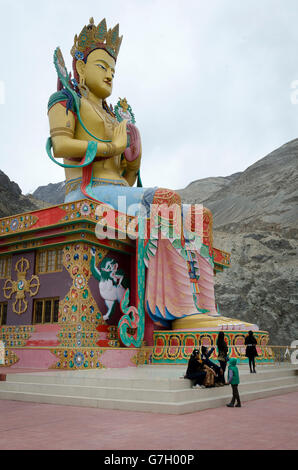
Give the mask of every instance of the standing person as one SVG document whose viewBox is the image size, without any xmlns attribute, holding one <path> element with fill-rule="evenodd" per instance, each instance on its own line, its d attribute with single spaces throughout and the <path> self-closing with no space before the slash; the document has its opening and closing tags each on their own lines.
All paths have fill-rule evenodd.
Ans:
<svg viewBox="0 0 298 470">
<path fill-rule="evenodd" d="M 241 407 L 241 403 L 238 388 L 239 383 L 240 383 L 238 367 L 237 366 L 237 359 L 233 358 L 229 360 L 228 375 L 229 384 L 231 384 L 232 390 L 233 396 L 232 394 L 232 399 L 230 403 L 225 406 L 230 407 L 234 407 L 235 402 L 237 402 L 235 407 Z"/>
<path fill-rule="evenodd" d="M 202 360 L 200 360 L 200 356 L 199 351 L 198 349 L 194 349 L 189 359 L 188 365 L 185 377 L 186 378 L 194 381 L 194 382 L 193 388 L 206 388 L 203 384 L 204 380 L 206 377 L 206 371 L 203 370 L 204 365 Z"/>
<path fill-rule="evenodd" d="M 248 357 L 249 361 L 250 373 L 256 373 L 255 366 L 255 359 L 258 355 L 256 347 L 257 341 L 255 337 L 254 336 L 252 331 L 249 331 L 249 332 L 245 339 L 246 351 L 246 357 Z"/>
<path fill-rule="evenodd" d="M 218 360 L 220 364 L 220 366 L 222 370 L 221 380 L 223 384 L 226 384 L 225 379 L 225 372 L 228 359 L 228 347 L 225 341 L 224 334 L 221 330 L 218 335 L 217 343 L 218 353 Z"/>
</svg>

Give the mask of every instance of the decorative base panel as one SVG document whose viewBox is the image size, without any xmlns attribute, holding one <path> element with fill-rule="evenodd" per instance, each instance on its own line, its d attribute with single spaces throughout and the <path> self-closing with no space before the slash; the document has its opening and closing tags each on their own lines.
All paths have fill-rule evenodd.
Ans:
<svg viewBox="0 0 298 470">
<path fill-rule="evenodd" d="M 218 331 L 173 330 L 165 331 L 154 331 L 154 348 L 151 362 L 154 364 L 187 364 L 193 349 L 204 345 L 209 348 L 216 345 Z M 245 353 L 246 348 L 244 342 L 247 335 L 247 331 L 234 331 L 225 330 L 224 332 L 229 348 L 229 354 L 230 358 L 236 358 L 243 363 L 248 362 Z M 258 356 L 255 360 L 260 363 L 266 363 L 273 362 L 273 352 L 271 348 L 266 346 L 269 342 L 269 334 L 265 331 L 255 331 L 254 334 L 258 343 L 257 348 Z M 217 348 L 209 359 L 217 360 Z"/>
</svg>

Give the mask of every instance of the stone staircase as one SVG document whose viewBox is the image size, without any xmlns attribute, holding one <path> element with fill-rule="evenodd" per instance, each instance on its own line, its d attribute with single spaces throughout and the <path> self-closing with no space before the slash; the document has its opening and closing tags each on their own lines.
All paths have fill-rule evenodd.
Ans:
<svg viewBox="0 0 298 470">
<path fill-rule="evenodd" d="M 191 413 L 196 411 L 223 406 L 231 400 L 231 386 L 208 389 L 191 389 L 191 381 L 181 378 L 185 372 L 185 366 L 166 366 L 148 365 L 135 368 L 90 370 L 8 373 L 5 381 L 0 382 L 0 399 L 35 402 L 42 403 L 134 411 L 177 414 Z M 246 401 L 298 391 L 298 366 L 289 364 L 281 366 L 259 366 L 256 374 L 249 374 L 247 366 L 239 366 L 241 383 L 239 387 L 240 396 L 244 406 Z"/>
</svg>

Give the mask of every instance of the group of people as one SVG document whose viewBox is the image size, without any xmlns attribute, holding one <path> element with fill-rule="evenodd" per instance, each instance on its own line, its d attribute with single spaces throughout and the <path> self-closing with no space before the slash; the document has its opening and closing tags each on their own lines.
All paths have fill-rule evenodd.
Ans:
<svg viewBox="0 0 298 470">
<path fill-rule="evenodd" d="M 233 408 L 236 402 L 236 407 L 241 407 L 241 403 L 238 388 L 240 382 L 239 373 L 237 366 L 237 359 L 233 358 L 229 359 L 228 352 L 228 347 L 224 336 L 224 332 L 219 332 L 216 345 L 218 353 L 217 358 L 219 365 L 209 359 L 216 347 L 209 349 L 203 345 L 200 349 L 194 349 L 189 359 L 188 365 L 185 377 L 193 381 L 193 388 L 204 388 L 217 387 L 231 384 L 233 394 L 231 402 L 227 406 Z M 251 330 L 245 339 L 246 351 L 246 357 L 248 357 L 250 370 L 251 373 L 256 373 L 255 364 L 255 357 L 258 356 L 256 346 L 257 342 Z M 227 363 L 229 363 L 227 381 L 225 379 L 225 374 Z"/>
</svg>

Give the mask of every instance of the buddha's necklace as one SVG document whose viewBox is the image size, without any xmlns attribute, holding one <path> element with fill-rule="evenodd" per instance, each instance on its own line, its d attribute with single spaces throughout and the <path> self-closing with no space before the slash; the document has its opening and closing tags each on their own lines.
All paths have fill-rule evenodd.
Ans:
<svg viewBox="0 0 298 470">
<path fill-rule="evenodd" d="M 87 101 L 92 107 L 97 114 L 104 122 L 110 131 L 113 131 L 116 126 L 117 122 L 117 120 L 113 117 L 108 114 L 104 109 L 104 108 L 99 106 L 98 104 L 87 98 L 85 98 Z"/>
</svg>

